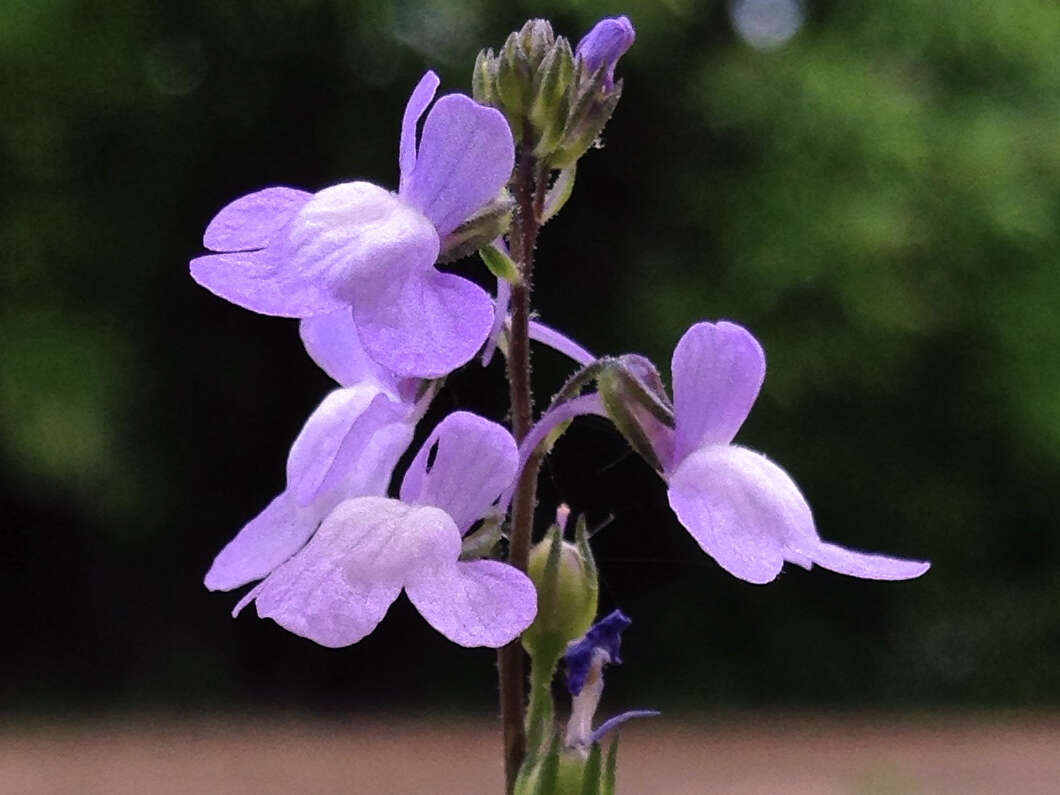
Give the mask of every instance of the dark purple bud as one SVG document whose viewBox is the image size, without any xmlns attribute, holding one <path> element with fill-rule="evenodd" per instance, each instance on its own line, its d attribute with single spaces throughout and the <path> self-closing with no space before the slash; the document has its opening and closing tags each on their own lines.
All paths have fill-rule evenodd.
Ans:
<svg viewBox="0 0 1060 795">
<path fill-rule="evenodd" d="M 619 652 L 621 633 L 633 622 L 619 610 L 616 610 L 592 626 L 580 640 L 570 645 L 564 656 L 567 672 L 568 691 L 573 695 L 578 695 L 582 689 L 599 652 L 603 652 L 604 662 L 615 664 L 621 663 Z"/>
<path fill-rule="evenodd" d="M 633 27 L 626 16 L 600 20 L 578 44 L 575 53 L 576 57 L 582 60 L 589 73 L 595 73 L 601 66 L 605 67 L 604 77 L 605 87 L 608 91 L 613 87 L 614 70 L 618 61 L 634 42 L 635 34 Z"/>
</svg>

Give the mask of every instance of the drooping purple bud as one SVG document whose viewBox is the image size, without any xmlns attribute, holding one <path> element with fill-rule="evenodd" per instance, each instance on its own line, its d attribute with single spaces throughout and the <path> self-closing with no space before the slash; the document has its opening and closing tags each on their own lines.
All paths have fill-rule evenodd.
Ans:
<svg viewBox="0 0 1060 795">
<path fill-rule="evenodd" d="M 613 83 L 615 66 L 623 54 L 628 51 L 635 39 L 635 33 L 632 25 L 626 16 L 601 20 L 578 43 L 575 53 L 576 58 L 581 59 L 590 73 L 596 72 L 601 66 L 605 66 L 604 78 L 606 89 L 611 90 Z"/>
<path fill-rule="evenodd" d="M 616 610 L 592 626 L 580 640 L 571 644 L 564 655 L 567 672 L 568 691 L 575 696 L 580 693 L 593 666 L 594 658 L 604 657 L 603 662 L 614 664 L 621 663 L 619 651 L 622 632 L 631 625 L 632 621 L 619 610 Z"/>
</svg>

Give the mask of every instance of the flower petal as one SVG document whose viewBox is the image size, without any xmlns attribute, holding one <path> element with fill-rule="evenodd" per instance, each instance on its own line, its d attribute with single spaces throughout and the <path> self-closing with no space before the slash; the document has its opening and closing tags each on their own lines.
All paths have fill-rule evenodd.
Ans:
<svg viewBox="0 0 1060 795">
<path fill-rule="evenodd" d="M 286 317 L 307 317 L 336 311 L 350 303 L 329 293 L 326 287 L 307 274 L 302 274 L 286 266 L 282 260 L 278 260 L 271 249 L 256 251 L 208 255 L 194 259 L 190 263 L 191 276 L 195 281 L 215 294 L 239 306 L 261 314 Z"/>
<path fill-rule="evenodd" d="M 481 518 L 504 489 L 510 485 L 515 475 L 518 461 L 518 450 L 510 433 L 500 425 L 468 412 L 455 412 L 442 420 L 422 446 L 405 474 L 400 493 L 401 499 L 407 503 L 435 506 L 447 512 L 453 519 L 462 534 L 477 520 Z"/>
<path fill-rule="evenodd" d="M 765 373 L 765 360 L 761 347 L 751 334 L 741 327 L 727 322 L 695 324 L 685 333 L 675 348 L 672 363 L 675 421 L 675 444 L 674 459 L 678 467 L 684 458 L 697 449 L 707 445 L 725 445 L 731 441 L 748 414 L 759 392 Z"/>
<path fill-rule="evenodd" d="M 342 502 L 330 513 L 307 545 L 294 557 L 274 571 L 258 588 L 256 603 L 259 616 L 272 619 L 288 630 L 325 646 L 338 647 L 355 643 L 376 627 L 399 594 L 408 569 L 424 545 L 421 536 L 404 532 L 403 522 L 412 511 L 399 502 L 379 497 L 363 497 Z M 459 553 L 459 536 L 453 527 L 450 531 L 454 543 L 453 560 Z M 443 555 L 452 552 L 443 545 Z"/>
<path fill-rule="evenodd" d="M 403 191 L 408 175 L 410 176 L 416 164 L 416 134 L 418 121 L 435 96 L 440 80 L 434 72 L 429 70 L 423 76 L 411 94 L 403 115 L 399 148 L 399 166 L 401 177 L 400 185 Z"/>
<path fill-rule="evenodd" d="M 230 252 L 264 248 L 270 239 L 313 195 L 307 192 L 285 187 L 271 187 L 246 195 L 226 205 L 212 220 L 205 231 L 203 241 L 206 248 L 220 252 Z"/>
<path fill-rule="evenodd" d="M 440 98 L 427 116 L 414 168 L 410 174 L 403 171 L 402 198 L 421 211 L 434 223 L 440 237 L 444 237 L 500 191 L 508 180 L 514 165 L 514 148 L 511 131 L 505 118 L 499 111 L 479 105 L 465 95 L 453 94 Z"/>
<path fill-rule="evenodd" d="M 536 592 L 528 577 L 513 567 L 496 561 L 479 560 L 470 562 L 456 562 L 449 566 L 432 569 L 423 568 L 406 583 L 406 593 L 423 617 L 437 630 L 455 643 L 467 647 L 500 647 L 514 639 L 533 621 L 537 609 Z"/>
<path fill-rule="evenodd" d="M 306 505 L 312 501 L 332 466 L 340 445 L 356 421 L 364 412 L 379 392 L 371 386 L 338 389 L 328 394 L 310 416 L 292 445 L 287 462 L 287 486 L 300 505 Z"/>
<path fill-rule="evenodd" d="M 394 401 L 380 393 L 352 425 L 340 444 L 331 465 L 319 487 L 314 499 L 326 502 L 328 510 L 338 500 L 361 496 L 380 496 L 386 494 L 394 468 L 411 443 L 414 431 L 414 423 L 411 418 L 413 406 Z"/>
<path fill-rule="evenodd" d="M 426 378 L 440 378 L 469 361 L 488 336 L 492 324 L 493 302 L 485 291 L 470 281 L 431 269 L 422 274 L 412 274 L 402 280 L 381 275 L 377 278 L 361 281 L 353 307 L 353 316 L 366 351 L 375 361 L 399 375 Z"/>
<path fill-rule="evenodd" d="M 814 544 L 818 539 L 809 506 L 787 473 L 758 453 L 736 446 L 715 445 L 702 448 L 686 458 L 669 479 L 669 501 L 678 518 L 703 549 L 734 576 L 759 585 L 772 581 L 782 569 L 787 545 L 801 549 Z"/>
<path fill-rule="evenodd" d="M 922 576 L 930 567 L 930 563 L 850 550 L 827 542 L 821 542 L 813 550 L 812 561 L 822 567 L 838 573 L 861 578 L 881 580 L 903 580 Z"/>
<path fill-rule="evenodd" d="M 352 386 L 363 383 L 370 383 L 395 396 L 398 390 L 397 380 L 394 374 L 370 358 L 361 344 L 350 308 L 346 308 L 337 312 L 303 319 L 300 324 L 300 334 L 308 354 L 329 376 L 343 386 Z"/>
<path fill-rule="evenodd" d="M 204 580 L 205 586 L 212 591 L 228 591 L 264 577 L 297 552 L 313 533 L 321 518 L 311 510 L 299 507 L 292 494 L 285 492 L 278 496 L 256 517 L 243 527 L 216 557 Z"/>
<path fill-rule="evenodd" d="M 589 73 L 593 73 L 603 65 L 605 68 L 605 82 L 608 89 L 612 86 L 615 67 L 618 61 L 634 42 L 635 32 L 628 18 L 624 16 L 600 20 L 579 42 L 575 51 L 576 57 L 582 59 Z"/>
<path fill-rule="evenodd" d="M 760 454 L 737 446 L 712 446 L 701 449 L 687 458 L 670 479 L 669 501 L 679 519 L 706 552 L 733 575 L 753 583 L 764 583 L 776 578 L 785 559 L 807 568 L 813 563 L 842 574 L 869 579 L 902 580 L 920 576 L 930 568 L 929 563 L 849 550 L 821 540 L 816 531 L 809 506 L 788 474 Z"/>
</svg>

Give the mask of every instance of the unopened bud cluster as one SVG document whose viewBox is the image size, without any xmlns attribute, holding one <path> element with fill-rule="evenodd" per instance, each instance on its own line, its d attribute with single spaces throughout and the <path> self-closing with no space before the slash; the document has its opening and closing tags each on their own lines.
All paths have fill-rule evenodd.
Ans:
<svg viewBox="0 0 1060 795">
<path fill-rule="evenodd" d="M 498 109 L 507 117 L 516 142 L 529 149 L 538 161 L 553 169 L 564 169 L 574 164 L 599 136 L 619 101 L 622 85 L 613 81 L 614 65 L 633 42 L 633 29 L 624 17 L 599 23 L 573 50 L 566 37 L 554 35 L 551 25 L 545 20 L 529 20 L 519 32 L 512 33 L 497 54 L 490 49 L 479 52 L 472 80 L 475 101 Z"/>
</svg>

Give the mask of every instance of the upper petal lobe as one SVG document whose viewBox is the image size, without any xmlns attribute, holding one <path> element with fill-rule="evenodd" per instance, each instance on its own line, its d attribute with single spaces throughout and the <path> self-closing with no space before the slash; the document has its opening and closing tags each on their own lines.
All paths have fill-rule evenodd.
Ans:
<svg viewBox="0 0 1060 795">
<path fill-rule="evenodd" d="M 510 485 L 515 475 L 518 461 L 518 450 L 510 433 L 498 424 L 468 412 L 456 412 L 443 419 L 425 442 L 408 468 L 401 487 L 401 499 L 409 503 L 439 507 L 450 515 L 462 533 L 483 516 L 502 491 Z"/>
<path fill-rule="evenodd" d="M 514 165 L 514 146 L 508 122 L 499 111 L 479 105 L 465 95 L 453 94 L 440 98 L 427 117 L 412 174 L 404 174 L 401 197 L 421 211 L 434 223 L 440 237 L 444 237 L 500 191 L 507 182 Z"/>
<path fill-rule="evenodd" d="M 241 251 L 264 248 L 270 239 L 313 195 L 307 192 L 285 187 L 271 187 L 246 195 L 226 205 L 212 220 L 205 231 L 203 241 L 206 248 L 219 252 Z"/>
<path fill-rule="evenodd" d="M 673 381 L 675 424 L 675 441 L 674 460 L 676 465 L 698 448 L 708 445 L 724 445 L 731 441 L 749 413 L 764 380 L 765 362 L 763 349 L 749 332 L 737 325 L 723 321 L 716 324 L 699 323 L 689 329 L 675 347 L 671 366 Z"/>
</svg>

